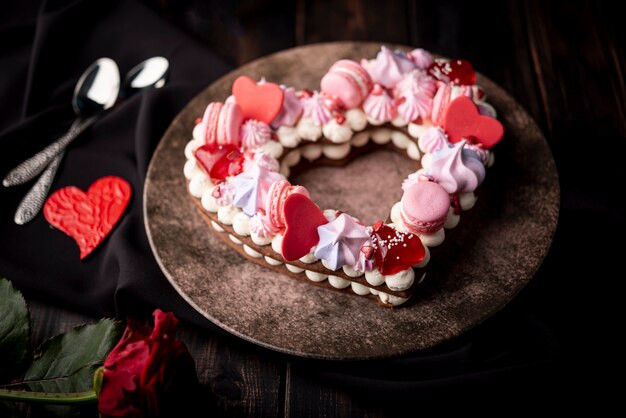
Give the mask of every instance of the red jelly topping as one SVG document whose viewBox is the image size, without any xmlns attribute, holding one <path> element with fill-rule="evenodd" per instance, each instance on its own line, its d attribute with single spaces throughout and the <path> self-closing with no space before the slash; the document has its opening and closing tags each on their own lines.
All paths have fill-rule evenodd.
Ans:
<svg viewBox="0 0 626 418">
<path fill-rule="evenodd" d="M 412 233 L 399 231 L 392 227 L 381 222 L 380 221 L 373 225 L 372 242 L 376 266 L 380 273 L 384 275 L 392 275 L 409 268 L 423 260 L 425 255 L 425 249 L 418 236 Z"/>
<path fill-rule="evenodd" d="M 196 159 L 203 170 L 211 179 L 215 183 L 225 179 L 226 177 L 236 175 L 242 172 L 243 166 L 244 156 L 236 146 L 230 144 L 217 146 L 209 144 L 205 144 L 198 148 L 195 152 Z"/>
<path fill-rule="evenodd" d="M 435 61 L 428 69 L 428 73 L 437 79 L 450 84 L 459 85 L 474 85 L 476 81 L 476 77 L 474 69 L 471 63 L 468 61 L 460 59 L 455 59 L 448 61 L 441 61 L 443 60 Z"/>
</svg>

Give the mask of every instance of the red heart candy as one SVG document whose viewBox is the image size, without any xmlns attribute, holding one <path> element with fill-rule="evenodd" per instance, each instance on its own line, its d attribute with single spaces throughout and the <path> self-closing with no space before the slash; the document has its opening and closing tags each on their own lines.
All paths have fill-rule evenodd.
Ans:
<svg viewBox="0 0 626 418">
<path fill-rule="evenodd" d="M 290 261 L 298 259 L 309 253 L 312 247 L 316 245 L 319 241 L 319 236 L 317 230 L 318 226 L 328 223 L 321 209 L 308 197 L 299 193 L 293 193 L 288 196 L 284 203 L 284 215 L 286 228 L 282 242 L 281 252 L 285 260 Z"/>
<path fill-rule="evenodd" d="M 376 266 L 379 271 L 382 275 L 392 275 L 409 268 L 419 263 L 424 259 L 425 253 L 425 249 L 419 237 L 411 233 L 399 231 L 388 225 L 379 222 L 373 225 L 372 242 L 374 246 L 374 254 Z"/>
<path fill-rule="evenodd" d="M 259 85 L 253 80 L 245 76 L 240 76 L 233 82 L 232 93 L 244 116 L 244 120 L 251 119 L 259 120 L 269 125 L 275 118 L 281 110 L 284 96 L 283 91 L 278 84 L 266 82 Z"/>
<path fill-rule="evenodd" d="M 56 191 L 47 200 L 43 209 L 44 216 L 51 225 L 67 234 L 75 240 L 80 249 L 80 258 L 83 259 L 91 253 L 104 239 L 110 232 L 122 215 L 130 199 L 131 193 L 131 188 L 128 182 L 121 178 L 113 176 L 108 176 L 99 179 L 91 185 L 86 193 L 73 186 L 65 187 Z"/>
<path fill-rule="evenodd" d="M 451 143 L 456 143 L 463 139 L 467 139 L 471 141 L 475 141 L 481 144 L 487 149 L 491 148 L 501 140 L 504 134 L 504 129 L 502 124 L 497 120 L 491 117 L 480 114 L 477 107 L 471 99 L 465 96 L 460 96 L 450 103 L 444 116 L 443 127 L 447 134 Z"/>
</svg>

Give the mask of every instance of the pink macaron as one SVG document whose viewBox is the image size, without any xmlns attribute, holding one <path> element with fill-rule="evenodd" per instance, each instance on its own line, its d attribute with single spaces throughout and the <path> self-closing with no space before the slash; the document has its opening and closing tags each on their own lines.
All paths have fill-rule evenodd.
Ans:
<svg viewBox="0 0 626 418">
<path fill-rule="evenodd" d="M 433 103 L 431 115 L 431 119 L 434 124 L 439 126 L 442 125 L 445 112 L 450 102 L 451 90 L 450 85 L 444 83 L 440 83 L 437 91 L 433 99 Z"/>
<path fill-rule="evenodd" d="M 450 199 L 449 195 L 439 184 L 428 181 L 422 181 L 413 184 L 406 189 L 401 200 L 401 213 L 402 219 L 409 230 L 414 233 L 434 233 L 443 227 L 450 207 Z"/>
<path fill-rule="evenodd" d="M 302 194 L 309 197 L 308 190 L 302 186 L 292 186 L 288 180 L 278 180 L 273 182 L 268 191 L 265 210 L 266 210 L 266 215 L 273 227 L 279 230 L 283 230 L 285 227 L 284 204 L 288 196 L 295 193 Z"/>
<path fill-rule="evenodd" d="M 228 144 L 236 146 L 240 146 L 240 131 L 243 121 L 243 115 L 240 106 L 234 102 L 226 102 L 222 107 L 219 116 L 217 135 L 217 143 L 220 145 L 226 145 Z"/>
<path fill-rule="evenodd" d="M 203 127 L 203 131 L 205 132 L 205 143 L 211 145 L 217 144 L 218 132 L 218 124 L 221 110 L 224 105 L 220 102 L 211 102 L 207 107 L 204 113 L 201 123 Z"/>
<path fill-rule="evenodd" d="M 372 79 L 365 69 L 355 61 L 344 59 L 336 62 L 321 80 L 321 91 L 329 97 L 336 97 L 341 103 L 344 108 L 349 109 L 357 107 L 365 98 L 373 87 Z"/>
</svg>

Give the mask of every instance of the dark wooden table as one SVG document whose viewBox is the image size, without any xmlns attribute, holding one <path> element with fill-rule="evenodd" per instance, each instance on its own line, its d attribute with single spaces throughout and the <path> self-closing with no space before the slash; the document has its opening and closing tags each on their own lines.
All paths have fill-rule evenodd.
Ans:
<svg viewBox="0 0 626 418">
<path fill-rule="evenodd" d="M 498 375 L 493 382 L 466 389 L 469 395 L 481 391 L 486 400 L 511 390 L 521 403 L 528 405 L 537 400 L 556 400 L 560 388 L 578 388 L 586 397 L 568 394 L 568 402 L 579 406 L 594 388 L 602 388 L 601 371 L 612 365 L 616 349 L 611 349 L 611 336 L 616 333 L 606 319 L 613 317 L 608 299 L 617 286 L 610 280 L 611 258 L 618 259 L 617 250 L 598 245 L 612 234 L 623 232 L 623 216 L 619 214 L 620 225 L 612 223 L 616 213 L 623 213 L 615 201 L 617 180 L 624 180 L 624 165 L 618 163 L 626 140 L 625 29 L 616 7 L 606 2 L 544 2 L 536 0 L 503 2 L 319 1 L 274 2 L 270 1 L 209 2 L 155 0 L 148 2 L 166 18 L 197 36 L 199 40 L 237 65 L 272 52 L 302 44 L 338 40 L 366 40 L 419 46 L 443 55 L 469 59 L 478 70 L 505 88 L 534 116 L 546 134 L 556 160 L 561 180 L 562 205 L 560 221 L 554 244 L 540 272 L 528 287 L 503 311 L 451 346 L 472 340 L 485 343 L 494 333 L 513 340 L 521 317 L 541 321 L 555 336 L 553 356 L 533 367 Z M 276 354 L 228 336 L 183 323 L 181 336 L 193 353 L 208 400 L 220 414 L 236 416 L 387 416 L 396 414 L 404 403 L 419 411 L 420 404 L 428 401 L 429 392 L 415 391 L 414 396 L 397 398 L 388 393 L 366 398 L 357 390 L 338 381 L 320 380 L 317 368 L 333 366 Z M 34 326 L 34 342 L 92 318 L 29 298 Z M 343 371 L 384 365 L 342 364 L 337 367 Z"/>
</svg>

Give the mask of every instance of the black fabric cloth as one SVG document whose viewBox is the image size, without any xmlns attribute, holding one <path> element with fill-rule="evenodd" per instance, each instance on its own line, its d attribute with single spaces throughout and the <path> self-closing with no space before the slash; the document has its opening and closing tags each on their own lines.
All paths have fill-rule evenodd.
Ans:
<svg viewBox="0 0 626 418">
<path fill-rule="evenodd" d="M 42 214 L 24 227 L 12 223 L 15 208 L 31 184 L 0 189 L 1 213 L 0 274 L 9 278 L 19 287 L 48 300 L 98 316 L 118 316 L 137 315 L 156 306 L 177 312 L 181 317 L 200 319 L 167 282 L 154 259 L 147 240 L 143 222 L 142 207 L 143 182 L 152 153 L 172 119 L 196 93 L 230 68 L 226 63 L 176 28 L 167 24 L 143 4 L 132 1 L 94 1 L 47 1 L 29 11 L 17 6 L 17 21 L 1 22 L 0 35 L 4 40 L 0 45 L 0 90 L 4 99 L 0 102 L 0 144 L 3 148 L 0 159 L 3 175 L 14 166 L 39 150 L 68 128 L 74 118 L 71 101 L 74 85 L 83 71 L 99 57 L 108 57 L 116 61 L 122 75 L 144 59 L 157 55 L 165 56 L 172 63 L 169 79 L 165 87 L 134 96 L 109 113 L 72 144 L 62 164 L 51 190 L 73 185 L 85 190 L 97 179 L 106 175 L 116 175 L 130 182 L 133 193 L 127 212 L 102 246 L 83 262 L 79 261 L 76 244 L 60 231 L 52 231 Z M 1 16 L 7 19 L 11 12 L 6 11 Z"/>
<path fill-rule="evenodd" d="M 144 59 L 159 54 L 171 60 L 171 74 L 166 87 L 135 96 L 104 117 L 71 146 L 53 185 L 53 190 L 72 184 L 84 190 L 102 175 L 117 175 L 129 181 L 134 192 L 126 214 L 101 247 L 85 261 L 80 263 L 75 243 L 61 232 L 52 230 L 41 215 L 25 227 L 13 224 L 13 212 L 30 185 L 0 189 L 0 275 L 10 278 L 17 287 L 43 300 L 97 316 L 144 316 L 156 307 L 175 312 L 177 316 L 200 325 L 210 332 L 220 332 L 192 309 L 167 282 L 152 255 L 144 228 L 142 206 L 143 183 L 152 153 L 171 120 L 196 93 L 233 66 L 183 32 L 169 24 L 144 5 L 133 0 L 47 1 L 0 3 L 0 176 L 39 150 L 68 128 L 74 117 L 70 103 L 74 84 L 84 69 L 97 58 L 105 56 L 116 60 L 122 74 Z M 575 187 L 564 187 L 564 205 L 554 246 L 534 281 L 506 309 L 467 335 L 427 352 L 395 359 L 363 363 L 331 363 L 294 359 L 293 366 L 316 379 L 335 382 L 365 395 L 382 394 L 404 406 L 407 393 L 420 393 L 423 398 L 433 393 L 475 393 L 486 390 L 498 393 L 526 387 L 522 397 L 533 396 L 540 388 L 545 395 L 551 385 L 579 381 L 590 372 L 592 360 L 579 357 L 570 347 L 582 347 L 590 353 L 600 331 L 582 312 L 595 308 L 589 304 L 577 311 L 580 295 L 588 291 L 595 298 L 594 290 L 580 284 L 596 271 L 591 264 L 579 263 L 577 272 L 562 269 L 579 247 L 577 225 L 588 225 L 590 217 L 604 229 L 609 224 L 623 229 L 623 217 L 612 204 L 604 205 Z M 601 257 L 601 247 L 586 247 L 587 258 Z M 574 329 L 581 324 L 585 326 L 583 337 Z"/>
</svg>

